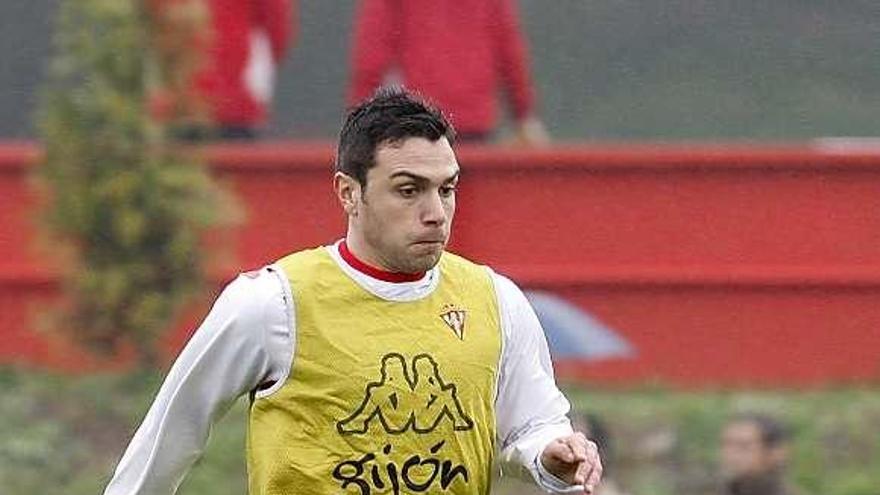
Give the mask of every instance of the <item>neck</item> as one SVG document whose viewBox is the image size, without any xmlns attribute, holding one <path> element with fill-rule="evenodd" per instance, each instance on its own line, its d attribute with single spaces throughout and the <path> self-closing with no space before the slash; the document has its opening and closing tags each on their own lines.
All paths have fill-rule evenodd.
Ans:
<svg viewBox="0 0 880 495">
<path fill-rule="evenodd" d="M 350 266 L 356 270 L 371 277 L 376 279 L 394 283 L 411 282 L 419 280 L 425 275 L 425 272 L 410 273 L 396 272 L 387 270 L 365 260 L 361 254 L 363 250 L 358 248 L 356 242 L 354 246 L 350 245 L 348 238 L 339 244 L 339 253 L 342 259 Z"/>
</svg>

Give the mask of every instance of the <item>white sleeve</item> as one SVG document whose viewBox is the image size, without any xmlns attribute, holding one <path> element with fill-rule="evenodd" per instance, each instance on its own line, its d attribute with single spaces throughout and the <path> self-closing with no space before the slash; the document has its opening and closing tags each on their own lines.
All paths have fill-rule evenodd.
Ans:
<svg viewBox="0 0 880 495">
<path fill-rule="evenodd" d="M 255 389 L 284 379 L 290 366 L 291 334 L 284 288 L 270 267 L 240 276 L 226 287 L 203 322 L 186 345 L 169 372 L 145 418 L 130 443 L 105 490 L 104 495 L 169 495 L 174 493 L 193 463 L 199 458 L 208 439 L 212 425 L 225 413 L 238 397 Z"/>
<path fill-rule="evenodd" d="M 583 487 L 565 483 L 546 471 L 540 463 L 540 456 L 544 449 L 553 439 L 573 433 L 567 414 L 571 406 L 555 383 L 549 351 L 543 331 L 535 313 L 522 291 L 510 279 L 492 272 L 499 304 L 503 334 L 503 345 L 496 405 L 497 438 L 500 445 L 502 472 L 526 479 L 532 478 L 541 488 L 551 493 L 582 492 Z"/>
</svg>

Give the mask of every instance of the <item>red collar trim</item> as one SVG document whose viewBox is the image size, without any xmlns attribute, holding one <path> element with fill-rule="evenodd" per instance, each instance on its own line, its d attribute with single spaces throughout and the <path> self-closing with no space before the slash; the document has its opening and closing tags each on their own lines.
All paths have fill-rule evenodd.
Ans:
<svg viewBox="0 0 880 495">
<path fill-rule="evenodd" d="M 425 272 L 413 273 L 408 273 L 390 272 L 370 266 L 359 259 L 349 250 L 344 239 L 339 245 L 339 253 L 343 260 L 350 266 L 356 270 L 373 278 L 383 281 L 397 283 L 418 281 L 424 277 Z"/>
</svg>

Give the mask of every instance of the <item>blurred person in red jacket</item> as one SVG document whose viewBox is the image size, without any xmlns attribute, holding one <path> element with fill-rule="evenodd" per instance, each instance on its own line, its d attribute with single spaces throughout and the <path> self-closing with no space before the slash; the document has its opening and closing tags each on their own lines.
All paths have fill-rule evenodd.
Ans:
<svg viewBox="0 0 880 495">
<path fill-rule="evenodd" d="M 361 0 L 355 21 L 351 84 L 348 97 L 350 104 L 366 98 L 380 86 L 400 83 L 430 99 L 449 114 L 458 132 L 459 141 L 483 141 L 491 137 L 497 121 L 496 92 L 505 88 L 516 125 L 516 138 L 522 144 L 542 144 L 548 141 L 545 129 L 535 112 L 535 96 L 528 66 L 526 44 L 520 29 L 517 10 L 514 0 L 406 0 Z"/>
<path fill-rule="evenodd" d="M 153 91 L 150 100 L 153 116 L 173 124 L 174 135 L 180 139 L 194 141 L 217 139 L 252 139 L 256 137 L 258 128 L 265 123 L 272 94 L 276 68 L 284 58 L 297 27 L 296 0 L 152 0 L 152 7 L 161 14 L 161 24 L 156 34 L 159 53 L 169 63 L 171 74 L 164 74 L 158 88 Z"/>
</svg>

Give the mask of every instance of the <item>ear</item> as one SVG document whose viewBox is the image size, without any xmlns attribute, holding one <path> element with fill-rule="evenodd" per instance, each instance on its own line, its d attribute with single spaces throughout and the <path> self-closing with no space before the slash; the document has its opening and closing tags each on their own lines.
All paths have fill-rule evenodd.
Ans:
<svg viewBox="0 0 880 495">
<path fill-rule="evenodd" d="M 350 176 L 341 172 L 336 172 L 334 176 L 334 190 L 341 205 L 346 214 L 351 217 L 356 217 L 358 212 L 358 204 L 360 203 L 362 190 L 360 185 L 357 180 Z"/>
</svg>

